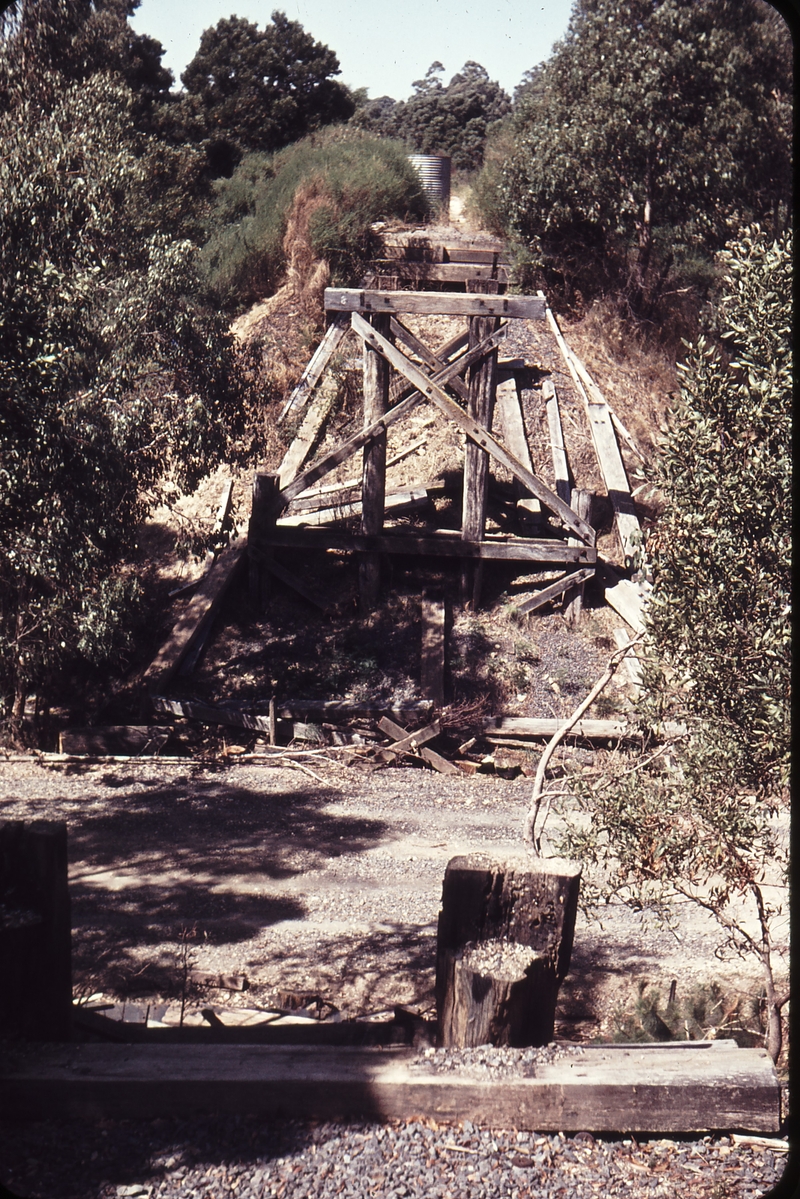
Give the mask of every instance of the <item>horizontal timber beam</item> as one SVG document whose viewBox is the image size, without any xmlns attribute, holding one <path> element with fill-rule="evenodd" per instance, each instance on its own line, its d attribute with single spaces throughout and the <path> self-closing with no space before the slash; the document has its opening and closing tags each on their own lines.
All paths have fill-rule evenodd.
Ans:
<svg viewBox="0 0 800 1199">
<path fill-rule="evenodd" d="M 507 1069 L 498 1079 L 463 1068 L 437 1072 L 426 1058 L 407 1048 L 345 1048 L 209 1044 L 205 1045 L 81 1044 L 25 1046 L 25 1053 L 8 1053 L 0 1068 L 0 1117 L 18 1119 L 183 1117 L 202 1112 L 254 1114 L 331 1120 L 359 1116 L 383 1121 L 427 1117 L 446 1123 L 469 1119 L 483 1126 L 548 1131 L 558 1130 L 691 1132 L 733 1128 L 764 1133 L 778 1132 L 780 1118 L 780 1086 L 772 1063 L 763 1049 L 739 1049 L 732 1041 L 566 1048 L 554 1062 L 537 1062 L 534 1076 Z"/>
<path fill-rule="evenodd" d="M 436 533 L 425 536 L 387 533 L 375 535 L 354 534 L 323 528 L 281 526 L 265 530 L 263 540 L 266 545 L 280 547 L 447 557 L 507 560 L 565 564 L 570 563 L 593 564 L 596 560 L 596 549 L 583 545 L 573 546 L 556 539 L 537 539 L 515 538 L 504 540 L 485 539 L 479 542 L 464 542 L 458 534 Z"/>
<path fill-rule="evenodd" d="M 404 313 L 421 315 L 488 316 L 529 319 L 545 319 L 545 301 L 539 297 L 448 293 L 393 292 L 370 289 L 328 289 L 324 292 L 326 311 L 357 312 L 374 313 L 379 312 Z"/>
</svg>

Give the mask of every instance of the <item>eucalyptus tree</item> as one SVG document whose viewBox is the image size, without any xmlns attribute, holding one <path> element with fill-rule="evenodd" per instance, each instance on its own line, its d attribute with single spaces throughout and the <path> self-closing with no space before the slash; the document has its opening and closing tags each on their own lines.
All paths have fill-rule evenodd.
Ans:
<svg viewBox="0 0 800 1199">
<path fill-rule="evenodd" d="M 649 316 L 676 259 L 688 270 L 691 259 L 707 261 L 749 220 L 759 220 L 778 234 L 787 224 L 791 200 L 791 143 L 792 49 L 788 28 L 774 8 L 760 0 L 577 0 L 566 36 L 548 61 L 520 89 L 515 114 L 515 147 L 504 166 L 499 190 L 509 229 L 537 255 L 543 268 L 588 294 L 617 287 L 635 314 Z"/>
<path fill-rule="evenodd" d="M 90 70 L 76 47 L 92 43 L 92 20 L 103 13 L 103 6 L 79 6 L 65 0 L 26 0 L 2 25 L 0 43 L 0 387 L 0 720 L 18 734 L 29 697 L 45 708 L 69 672 L 120 658 L 130 633 L 140 587 L 122 560 L 134 544 L 138 525 L 168 478 L 188 489 L 219 456 L 239 408 L 230 341 L 219 318 L 199 304 L 194 263 L 196 248 L 171 217 L 167 228 L 158 223 L 165 195 L 157 177 L 164 162 L 161 147 L 135 124 L 136 102 L 120 71 Z"/>
</svg>

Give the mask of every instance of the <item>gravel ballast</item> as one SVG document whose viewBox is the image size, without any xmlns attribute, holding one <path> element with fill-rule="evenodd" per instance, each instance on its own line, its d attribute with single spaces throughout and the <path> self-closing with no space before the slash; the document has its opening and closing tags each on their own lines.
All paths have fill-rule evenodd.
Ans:
<svg viewBox="0 0 800 1199">
<path fill-rule="evenodd" d="M 413 1121 L 388 1125 L 273 1122 L 241 1117 L 87 1123 L 61 1122 L 0 1127 L 3 1144 L 3 1181 L 14 1193 L 36 1199 L 198 1199 L 281 1199 L 335 1196 L 386 1199 L 582 1199 L 589 1196 L 668 1197 L 685 1194 L 695 1199 L 755 1199 L 768 1193 L 782 1175 L 787 1156 L 769 1145 L 734 1145 L 729 1137 L 676 1140 L 599 1139 L 586 1132 L 572 1136 L 480 1129 L 467 1121 L 455 1128 Z"/>
</svg>

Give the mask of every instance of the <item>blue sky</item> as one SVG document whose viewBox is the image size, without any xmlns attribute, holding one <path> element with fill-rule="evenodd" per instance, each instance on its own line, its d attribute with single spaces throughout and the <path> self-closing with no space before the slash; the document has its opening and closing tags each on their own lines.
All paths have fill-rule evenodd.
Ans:
<svg viewBox="0 0 800 1199">
<path fill-rule="evenodd" d="M 202 31 L 234 13 L 264 27 L 278 8 L 337 54 L 341 67 L 340 80 L 354 88 L 366 86 L 372 98 L 385 95 L 404 100 L 411 94 L 413 82 L 422 77 L 435 59 L 443 62 L 445 83 L 470 59 L 477 61 L 511 94 L 526 70 L 548 58 L 553 42 L 565 34 L 572 5 L 570 0 L 487 0 L 483 3 L 452 0 L 398 0 L 371 5 L 363 0 L 279 0 L 265 5 L 249 0 L 143 0 L 131 23 L 138 31 L 156 37 L 165 47 L 164 63 L 177 79 L 197 50 Z"/>
</svg>

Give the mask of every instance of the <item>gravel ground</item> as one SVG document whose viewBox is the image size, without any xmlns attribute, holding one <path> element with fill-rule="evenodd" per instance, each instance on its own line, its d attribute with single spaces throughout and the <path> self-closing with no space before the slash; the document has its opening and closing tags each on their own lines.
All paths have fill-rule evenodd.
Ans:
<svg viewBox="0 0 800 1199">
<path fill-rule="evenodd" d="M 769 1147 L 734 1145 L 730 1137 L 677 1140 L 599 1139 L 584 1131 L 570 1136 L 475 1128 L 468 1120 L 456 1128 L 414 1121 L 387 1125 L 275 1122 L 239 1117 L 201 1119 L 119 1122 L 0 1125 L 4 1175 L 0 1176 L 14 1193 L 36 1199 L 156 1199 L 258 1199 L 321 1196 L 388 1199 L 582 1199 L 586 1196 L 669 1197 L 686 1193 L 694 1199 L 754 1199 L 769 1192 L 783 1173 L 787 1155 Z"/>
</svg>

